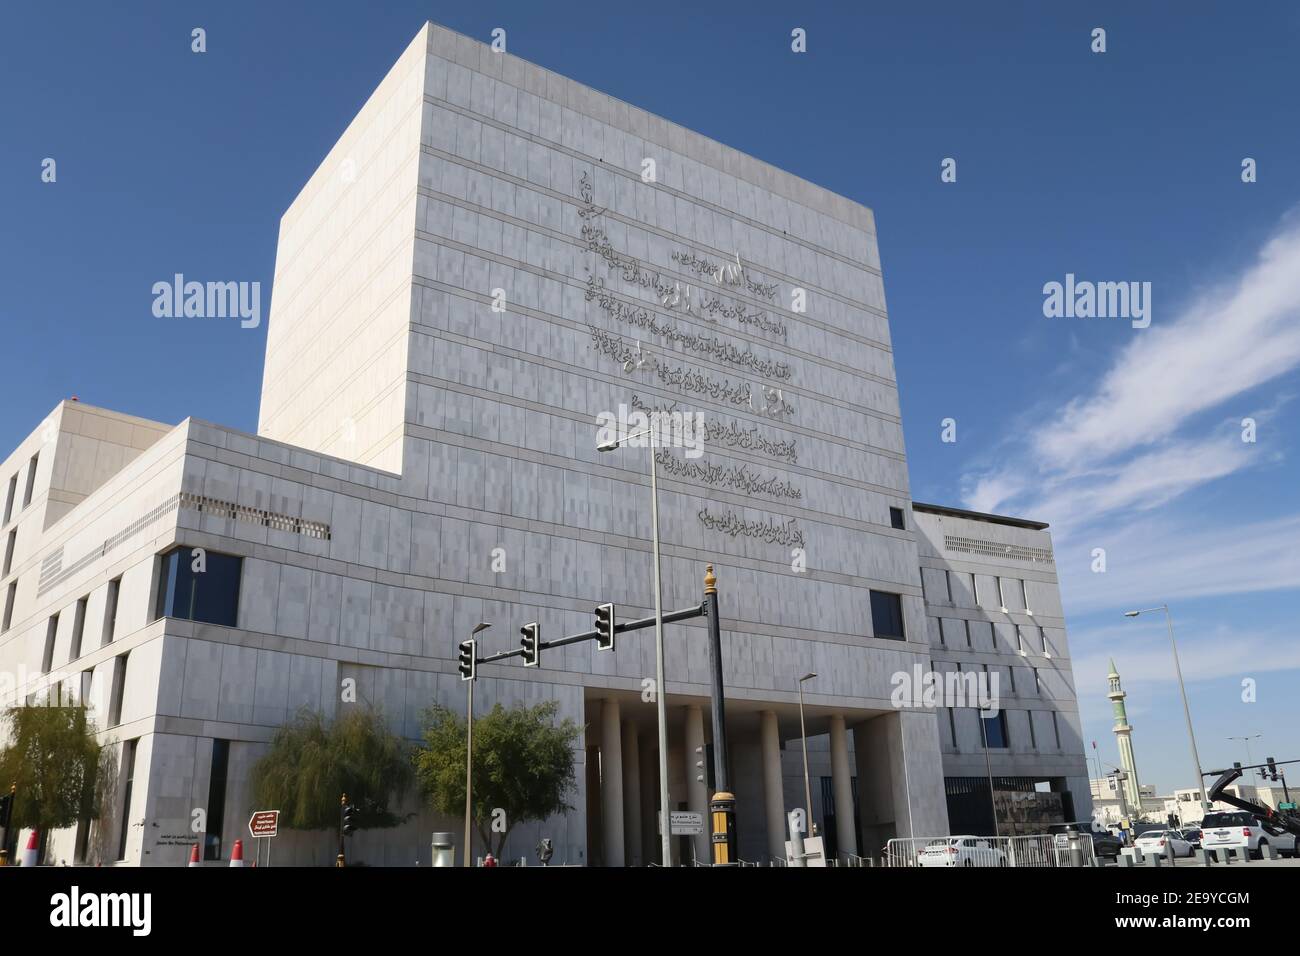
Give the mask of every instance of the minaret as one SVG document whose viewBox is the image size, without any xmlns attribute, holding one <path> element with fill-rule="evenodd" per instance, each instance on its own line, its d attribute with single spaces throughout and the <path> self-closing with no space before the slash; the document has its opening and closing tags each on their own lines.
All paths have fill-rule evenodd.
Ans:
<svg viewBox="0 0 1300 956">
<path fill-rule="evenodd" d="M 1140 814 L 1142 807 L 1141 792 L 1131 740 L 1132 727 L 1127 720 L 1124 700 L 1126 695 L 1121 686 L 1120 676 L 1112 658 L 1108 675 L 1109 687 L 1108 698 L 1112 701 L 1115 724 L 1113 730 L 1117 738 L 1122 768 L 1126 775 L 1126 779 L 1123 783 L 1127 800 L 1134 815 Z"/>
</svg>

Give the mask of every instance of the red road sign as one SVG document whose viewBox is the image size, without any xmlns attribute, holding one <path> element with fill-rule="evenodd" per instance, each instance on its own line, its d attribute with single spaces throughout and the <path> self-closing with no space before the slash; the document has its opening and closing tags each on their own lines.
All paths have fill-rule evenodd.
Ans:
<svg viewBox="0 0 1300 956">
<path fill-rule="evenodd" d="M 255 838 L 268 837 L 275 837 L 278 833 L 278 818 L 280 811 L 276 810 L 254 812 L 248 824 L 250 835 Z"/>
</svg>

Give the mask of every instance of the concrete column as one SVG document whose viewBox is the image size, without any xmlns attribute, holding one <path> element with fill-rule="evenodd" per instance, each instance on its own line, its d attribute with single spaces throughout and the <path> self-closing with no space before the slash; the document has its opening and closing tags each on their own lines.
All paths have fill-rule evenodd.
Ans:
<svg viewBox="0 0 1300 956">
<path fill-rule="evenodd" d="M 624 844 L 623 793 L 620 712 L 618 701 L 608 698 L 602 702 L 601 715 L 601 790 L 604 866 L 621 867 L 625 865 Z"/>
<path fill-rule="evenodd" d="M 629 720 L 622 723 L 623 774 L 622 779 L 626 861 L 628 866 L 642 866 L 644 862 L 642 852 L 641 807 L 641 786 L 639 745 L 636 726 Z"/>
<path fill-rule="evenodd" d="M 646 863 L 659 862 L 660 852 L 656 823 L 656 810 L 658 799 L 658 779 L 657 734 L 653 731 L 639 740 L 639 751 L 641 771 L 640 817 L 641 823 L 643 855 Z"/>
<path fill-rule="evenodd" d="M 602 801 L 600 785 L 600 762 L 599 747 L 593 744 L 587 746 L 585 751 L 586 765 L 585 781 L 586 785 L 587 825 L 587 842 L 586 865 L 596 865 L 603 857 L 602 841 L 603 837 L 601 807 Z"/>
<path fill-rule="evenodd" d="M 857 849 L 854 825 L 854 806 L 845 721 L 843 717 L 838 715 L 830 717 L 830 748 L 833 792 L 835 808 L 837 845 L 839 853 L 857 854 Z"/>
<path fill-rule="evenodd" d="M 688 705 L 686 709 L 685 735 L 686 751 L 686 779 L 689 811 L 704 813 L 705 831 L 709 827 L 707 773 L 707 753 L 705 746 L 702 708 L 698 705 Z M 704 862 L 711 861 L 709 836 L 706 832 L 693 837 L 697 859 Z M 695 765 L 702 761 L 706 764 L 703 768 Z M 698 780 L 701 775 L 704 779 Z"/>
<path fill-rule="evenodd" d="M 780 754 L 780 740 L 777 716 L 773 711 L 762 711 L 760 715 L 761 726 L 760 741 L 762 760 L 765 805 L 769 854 L 778 859 L 785 859 L 786 826 Z"/>
</svg>

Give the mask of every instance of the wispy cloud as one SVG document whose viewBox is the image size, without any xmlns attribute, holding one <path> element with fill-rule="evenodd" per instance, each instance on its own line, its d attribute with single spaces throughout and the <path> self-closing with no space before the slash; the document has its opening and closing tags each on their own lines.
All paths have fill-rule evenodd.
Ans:
<svg viewBox="0 0 1300 956">
<path fill-rule="evenodd" d="M 1239 425 L 1245 414 L 1226 415 L 1206 425 L 1204 414 L 1229 402 L 1300 366 L 1300 213 L 1288 217 L 1243 272 L 1194 296 L 1175 316 L 1136 332 L 1097 381 L 1096 389 L 1053 408 L 1002 452 L 1000 466 L 963 476 L 966 505 L 977 511 L 1009 511 L 1052 522 L 1058 545 L 1086 529 L 1088 535 L 1117 515 L 1151 511 L 1198 487 L 1279 457 L 1276 447 L 1243 443 Z M 1281 401 L 1256 415 L 1273 415 Z"/>
</svg>

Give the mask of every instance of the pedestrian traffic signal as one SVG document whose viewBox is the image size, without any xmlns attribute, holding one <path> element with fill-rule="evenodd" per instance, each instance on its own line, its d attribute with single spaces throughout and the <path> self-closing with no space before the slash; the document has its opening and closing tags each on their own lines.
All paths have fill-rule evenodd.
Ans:
<svg viewBox="0 0 1300 956">
<path fill-rule="evenodd" d="M 476 654 L 476 642 L 473 638 L 459 643 L 458 668 L 462 680 L 473 680 L 476 676 L 475 660 Z"/>
<path fill-rule="evenodd" d="M 524 625 L 521 629 L 522 638 L 521 643 L 524 667 L 538 666 L 540 662 L 540 627 L 538 623 L 534 622 Z"/>
<path fill-rule="evenodd" d="M 1278 781 L 1278 773 L 1274 757 L 1267 757 L 1267 769 L 1265 774 L 1266 778 L 1274 782 Z"/>
<path fill-rule="evenodd" d="M 615 650 L 615 605 L 611 603 L 606 603 L 597 606 L 595 610 L 595 628 L 598 633 L 597 646 L 598 650 Z"/>
<path fill-rule="evenodd" d="M 348 836 L 352 834 L 359 825 L 360 815 L 359 808 L 351 804 L 344 804 L 342 811 L 342 829 L 344 836 Z"/>
</svg>

